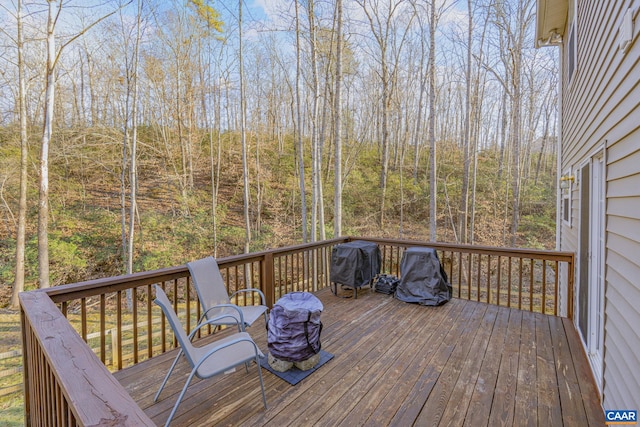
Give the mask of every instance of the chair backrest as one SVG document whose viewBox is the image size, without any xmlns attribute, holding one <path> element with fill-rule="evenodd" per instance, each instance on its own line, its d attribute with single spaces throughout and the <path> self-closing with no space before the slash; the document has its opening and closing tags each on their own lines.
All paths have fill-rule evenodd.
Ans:
<svg viewBox="0 0 640 427">
<path fill-rule="evenodd" d="M 154 301 L 162 310 L 170 325 L 187 359 L 192 367 L 195 366 L 194 348 L 191 342 L 169 300 L 162 288 L 157 285 L 154 285 L 156 295 L 156 299 Z"/>
<path fill-rule="evenodd" d="M 204 258 L 187 263 L 192 279 L 200 300 L 203 306 L 204 310 L 208 310 L 211 306 L 222 304 L 230 304 L 230 299 L 217 263 L 212 256 Z"/>
</svg>

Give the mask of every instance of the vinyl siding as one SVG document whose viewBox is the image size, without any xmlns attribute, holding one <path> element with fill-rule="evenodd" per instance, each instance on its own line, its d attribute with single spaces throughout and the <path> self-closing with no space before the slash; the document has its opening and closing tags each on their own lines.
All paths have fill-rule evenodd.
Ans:
<svg viewBox="0 0 640 427">
<path fill-rule="evenodd" d="M 577 60 L 574 74 L 569 84 L 567 73 L 567 48 L 562 49 L 563 61 L 562 161 L 561 170 L 571 168 L 576 176 L 580 166 L 601 147 L 606 147 L 606 178 L 605 319 L 603 407 L 607 409 L 640 409 L 640 327 L 640 261 L 640 40 L 640 14 L 636 16 L 634 28 L 635 42 L 626 54 L 618 49 L 619 26 L 628 7 L 640 8 L 640 0 L 577 0 Z M 579 187 L 583 183 L 577 182 L 572 193 L 572 228 L 564 225 L 560 228 L 561 249 L 579 252 Z M 569 33 L 574 15 L 571 9 L 565 34 Z"/>
<path fill-rule="evenodd" d="M 624 218 L 634 218 L 634 212 L 640 211 L 640 196 L 630 196 L 625 199 L 617 198 L 610 198 L 608 202 L 608 214 L 611 216 L 616 216 Z M 611 194 L 611 191 L 608 193 Z"/>
<path fill-rule="evenodd" d="M 625 183 L 625 178 L 629 179 L 637 177 L 637 172 L 640 159 L 640 151 L 635 151 L 624 157 L 615 160 L 612 148 L 609 151 L 610 174 L 608 175 L 608 179 L 611 184 L 622 182 Z M 637 188 L 628 188 L 625 190 L 621 188 L 619 196 L 640 195 Z M 640 141 L 640 134 L 632 138 L 624 138 L 630 140 L 629 144 L 616 144 L 612 147 L 619 146 L 633 146 L 632 141 Z"/>
</svg>

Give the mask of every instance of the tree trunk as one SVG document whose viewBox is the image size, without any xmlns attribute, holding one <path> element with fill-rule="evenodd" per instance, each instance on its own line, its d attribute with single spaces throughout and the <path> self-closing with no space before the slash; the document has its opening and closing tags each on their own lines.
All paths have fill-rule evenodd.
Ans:
<svg viewBox="0 0 640 427">
<path fill-rule="evenodd" d="M 128 264 L 127 256 L 128 254 L 127 229 L 126 196 L 127 192 L 126 185 L 126 180 L 128 167 L 129 123 L 128 117 L 129 113 L 130 95 L 130 87 L 128 86 L 125 98 L 124 117 L 123 142 L 122 145 L 122 159 L 120 180 L 121 226 L 122 263 L 122 268 L 126 271 Z"/>
<path fill-rule="evenodd" d="M 471 107 L 471 61 L 472 57 L 471 53 L 473 40 L 473 20 L 472 1 L 467 0 L 468 12 L 467 52 L 467 58 L 465 78 L 466 79 L 465 96 L 465 103 L 462 144 L 463 142 L 463 175 L 461 192 L 460 207 L 458 217 L 459 239 L 462 244 L 467 243 L 468 223 L 468 218 L 469 180 L 471 155 L 470 157 Z"/>
<path fill-rule="evenodd" d="M 216 160 L 214 160 L 213 131 L 213 126 L 209 123 L 209 134 L 210 156 L 211 173 L 212 221 L 213 245 L 213 255 L 217 258 L 218 241 L 217 238 L 217 210 L 218 196 L 220 177 L 221 153 L 221 135 L 222 131 L 221 124 L 221 106 L 222 92 L 219 77 L 214 88 L 214 93 L 211 98 L 215 106 L 215 111 L 214 116 L 216 132 L 217 150 Z M 211 67 L 211 63 L 209 63 L 209 70 Z"/>
<path fill-rule="evenodd" d="M 504 156 L 507 143 L 506 135 L 508 123 L 508 112 L 507 114 L 508 106 L 508 93 L 505 87 L 503 91 L 502 102 L 501 122 L 500 127 L 500 151 L 498 171 L 497 181 L 499 182 L 502 177 L 504 169 Z"/>
<path fill-rule="evenodd" d="M 513 108 L 512 125 L 513 147 L 513 173 L 512 180 L 513 186 L 512 209 L 511 234 L 511 246 L 515 246 L 519 226 L 520 212 L 521 169 L 521 161 L 520 157 L 522 140 L 521 120 L 522 108 L 522 84 L 521 82 L 523 49 L 527 27 L 531 21 L 532 11 L 531 2 L 526 0 L 518 0 L 517 13 L 518 19 L 516 28 L 515 45 L 512 50 L 512 61 L 513 65 L 512 82 Z"/>
<path fill-rule="evenodd" d="M 437 206 L 436 201 L 437 193 L 436 152 L 435 129 L 435 53 L 436 45 L 435 41 L 436 19 L 436 11 L 435 0 L 431 0 L 430 15 L 430 46 L 429 61 L 430 65 L 429 80 L 429 134 L 430 156 L 430 190 L 429 213 L 430 237 L 430 241 L 436 241 L 436 229 L 437 225 L 436 220 L 436 210 Z"/>
<path fill-rule="evenodd" d="M 48 227 L 49 215 L 49 208 L 48 193 L 49 189 L 48 174 L 49 161 L 48 156 L 52 133 L 55 96 L 55 65 L 56 61 L 55 52 L 55 26 L 56 18 L 54 1 L 48 1 L 47 40 L 46 44 L 47 52 L 44 117 L 43 133 L 41 143 L 39 196 L 38 217 L 38 252 L 39 284 L 40 288 L 50 288 L 49 277 Z"/>
<path fill-rule="evenodd" d="M 382 163 L 380 179 L 381 196 L 380 205 L 380 211 L 379 224 L 381 228 L 384 228 L 384 216 L 387 181 L 389 158 L 389 138 L 388 119 L 390 102 L 388 68 L 386 60 L 386 49 L 381 47 L 382 86 L 382 124 Z"/>
<path fill-rule="evenodd" d="M 251 234 L 249 211 L 250 194 L 249 193 L 249 171 L 248 169 L 246 131 L 246 99 L 244 83 L 244 67 L 242 29 L 242 0 L 239 0 L 239 14 L 238 18 L 239 30 L 239 62 L 240 96 L 240 116 L 241 138 L 242 155 L 243 185 L 244 218 L 245 222 L 245 240 L 244 250 L 247 254 L 250 250 Z"/>
<path fill-rule="evenodd" d="M 311 242 L 317 241 L 318 231 L 318 227 L 325 228 L 323 223 L 318 224 L 318 212 L 321 205 L 320 201 L 321 195 L 320 181 L 321 165 L 318 131 L 319 99 L 320 95 L 317 65 L 316 36 L 314 9 L 314 4 L 313 0 L 309 0 L 308 5 L 308 14 L 310 38 L 311 61 L 313 93 L 311 124 L 312 156 L 312 224 Z"/>
<path fill-rule="evenodd" d="M 133 274 L 134 243 L 135 229 L 135 218 L 137 210 L 137 189 L 138 185 L 137 180 L 137 119 L 138 111 L 137 107 L 138 101 L 138 78 L 139 46 L 141 35 L 142 1 L 138 0 L 137 26 L 137 30 L 134 48 L 132 70 L 133 90 L 131 102 L 131 120 L 132 136 L 131 143 L 130 180 L 130 194 L 128 241 L 127 266 L 127 274 Z"/>
<path fill-rule="evenodd" d="M 335 152 L 334 183 L 334 237 L 340 237 L 342 234 L 342 126 L 341 117 L 342 101 L 341 97 L 342 81 L 342 0 L 336 0 L 337 39 L 336 58 L 335 97 L 334 117 L 335 137 Z"/>
<path fill-rule="evenodd" d="M 20 189 L 19 202 L 18 225 L 16 240 L 15 275 L 10 305 L 13 308 L 17 308 L 19 304 L 18 294 L 24 290 L 25 262 L 26 228 L 27 198 L 27 188 L 28 146 L 27 123 L 25 69 L 23 54 L 24 44 L 22 26 L 22 0 L 17 0 L 17 41 L 19 93 L 20 139 L 21 154 L 20 169 Z"/>
<path fill-rule="evenodd" d="M 306 194 L 305 177 L 304 154 L 304 146 L 302 138 L 302 125 L 300 87 L 301 66 L 300 61 L 301 57 L 300 50 L 299 6 L 298 0 L 294 0 L 295 5 L 296 25 L 296 74 L 295 87 L 296 109 L 296 132 L 295 132 L 298 150 L 299 181 L 301 197 L 301 224 L 303 240 L 305 244 L 308 240 L 307 225 L 307 211 Z"/>
<path fill-rule="evenodd" d="M 419 68 L 420 66 L 419 79 L 420 79 L 419 86 L 418 108 L 414 133 L 414 156 L 413 179 L 413 184 L 417 186 L 418 180 L 419 158 L 419 147 L 423 132 L 422 118 L 423 114 L 423 105 L 424 93 L 427 85 L 426 78 L 428 74 L 424 71 L 425 49 L 425 42 L 424 37 L 421 37 L 421 54 Z"/>
<path fill-rule="evenodd" d="M 542 142 L 535 170 L 534 185 L 537 186 L 539 177 L 539 174 L 541 169 L 542 159 L 545 154 L 546 145 L 548 140 L 549 126 L 550 117 L 551 113 L 550 114 L 551 107 L 547 103 L 545 114 L 544 128 L 543 133 Z"/>
</svg>

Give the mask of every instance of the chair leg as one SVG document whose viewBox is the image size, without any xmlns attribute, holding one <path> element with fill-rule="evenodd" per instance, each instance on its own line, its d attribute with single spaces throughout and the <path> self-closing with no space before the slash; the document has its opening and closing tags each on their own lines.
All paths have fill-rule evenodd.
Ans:
<svg viewBox="0 0 640 427">
<path fill-rule="evenodd" d="M 157 402 L 158 399 L 160 394 L 167 382 L 170 375 L 174 369 L 179 359 L 182 354 L 182 348 L 180 348 L 178 353 L 164 379 L 159 389 L 154 398 L 154 402 Z"/>
<path fill-rule="evenodd" d="M 259 355 L 258 357 L 257 354 L 255 359 L 258 371 L 262 394 L 263 402 L 265 409 L 267 409 L 267 404 L 265 391 L 264 387 L 263 378 L 261 372 L 261 368 L 259 360 Z"/>
<path fill-rule="evenodd" d="M 196 372 L 196 368 L 194 368 L 191 372 L 173 408 L 165 424 L 165 427 L 168 427 L 174 416 L 180 403 L 183 398 L 190 383 L 193 378 L 193 377 Z"/>
</svg>

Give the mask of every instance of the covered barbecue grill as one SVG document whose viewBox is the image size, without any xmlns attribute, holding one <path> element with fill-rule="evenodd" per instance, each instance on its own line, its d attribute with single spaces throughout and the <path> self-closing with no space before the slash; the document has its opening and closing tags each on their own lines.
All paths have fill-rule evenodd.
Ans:
<svg viewBox="0 0 640 427">
<path fill-rule="evenodd" d="M 355 298 L 357 298 L 357 289 L 362 286 L 371 285 L 375 276 L 380 273 L 381 257 L 380 251 L 376 243 L 358 240 L 341 244 L 335 245 L 332 250 L 330 276 L 330 280 L 334 285 L 334 294 L 337 294 L 337 284 L 339 284 L 353 289 Z"/>
<path fill-rule="evenodd" d="M 431 248 L 417 247 L 411 247 L 406 250 L 403 255 L 400 268 L 401 274 L 401 279 L 394 296 L 401 301 L 430 306 L 442 305 L 450 300 L 452 295 L 452 287 L 448 282 L 448 278 L 446 273 L 439 260 L 436 250 Z"/>
</svg>

